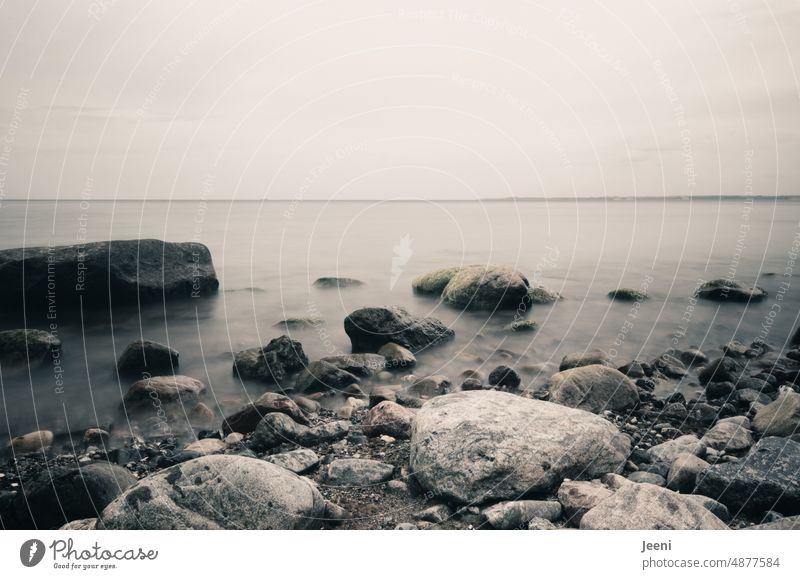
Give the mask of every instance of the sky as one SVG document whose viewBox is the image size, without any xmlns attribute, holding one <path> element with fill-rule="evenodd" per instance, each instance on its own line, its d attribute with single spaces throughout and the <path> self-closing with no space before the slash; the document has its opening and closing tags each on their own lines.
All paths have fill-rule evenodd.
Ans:
<svg viewBox="0 0 800 579">
<path fill-rule="evenodd" d="M 0 7 L 0 199 L 84 198 L 147 199 L 463 199 L 519 197 L 742 195 L 800 195 L 800 82 L 800 3 L 796 0 L 623 0 L 600 2 L 454 0 L 399 3 L 379 0 L 242 2 L 6 0 Z"/>
</svg>

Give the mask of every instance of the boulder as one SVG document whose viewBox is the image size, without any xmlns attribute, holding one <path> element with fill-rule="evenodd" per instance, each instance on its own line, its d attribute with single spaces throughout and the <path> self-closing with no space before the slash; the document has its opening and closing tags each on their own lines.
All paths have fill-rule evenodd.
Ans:
<svg viewBox="0 0 800 579">
<path fill-rule="evenodd" d="M 52 447 L 54 440 L 54 436 L 51 430 L 41 430 L 28 433 L 11 439 L 8 446 L 8 451 L 14 455 L 21 455 L 48 451 Z"/>
<path fill-rule="evenodd" d="M 412 288 L 414 292 L 421 294 L 426 294 L 440 296 L 454 275 L 463 269 L 462 266 L 437 269 L 417 277 L 412 280 Z"/>
<path fill-rule="evenodd" d="M 442 297 L 445 302 L 451 305 L 467 309 L 493 311 L 497 309 L 509 309 L 514 310 L 526 307 L 531 304 L 529 281 L 521 274 L 511 268 L 491 266 L 468 266 L 460 270 L 452 276 L 442 293 Z"/>
<path fill-rule="evenodd" d="M 303 529 L 318 526 L 326 511 L 325 501 L 313 483 L 269 462 L 243 456 L 229 455 L 212 455 L 191 460 L 149 476 L 130 488 L 104 509 L 97 527 L 114 530 L 133 529 L 167 530 L 186 529 Z"/>
<path fill-rule="evenodd" d="M 319 360 L 311 363 L 304 369 L 298 375 L 295 380 L 295 389 L 299 392 L 325 392 L 331 390 L 344 390 L 351 385 L 360 383 L 360 379 L 355 375 L 332 364 L 325 361 Z"/>
<path fill-rule="evenodd" d="M 621 471 L 630 450 L 630 440 L 607 421 L 587 412 L 497 391 L 471 391 L 455 393 L 432 399 L 419 410 L 412 426 L 410 465 L 417 479 L 425 489 L 461 503 L 512 500 L 525 495 L 541 495 L 554 491 L 565 478 L 590 479 L 605 473 Z"/>
<path fill-rule="evenodd" d="M 387 367 L 392 368 L 409 368 L 416 365 L 416 358 L 410 350 L 392 342 L 390 342 L 378 348 L 378 354 L 385 358 Z"/>
<path fill-rule="evenodd" d="M 607 410 L 617 411 L 633 407 L 640 401 L 637 387 L 628 377 L 616 370 L 600 364 L 593 364 L 562 371 L 552 376 L 550 380 L 550 400 L 561 405 L 597 413 Z"/>
<path fill-rule="evenodd" d="M 151 375 L 163 375 L 174 374 L 179 365 L 179 352 L 165 345 L 156 342 L 145 340 L 136 340 L 128 345 L 121 355 L 117 363 L 118 372 L 124 376 L 129 376 L 146 374 Z"/>
<path fill-rule="evenodd" d="M 753 429 L 763 436 L 779 436 L 788 437 L 800 431 L 800 394 L 786 389 L 773 401 L 758 409 L 753 420 Z"/>
<path fill-rule="evenodd" d="M 380 484 L 392 478 L 394 469 L 393 465 L 369 459 L 337 459 L 329 463 L 326 474 L 326 483 L 333 486 L 361 487 Z"/>
<path fill-rule="evenodd" d="M 729 529 L 727 525 L 703 506 L 672 491 L 647 483 L 625 485 L 586 513 L 581 520 L 580 529 L 607 530 L 722 530 Z"/>
<path fill-rule="evenodd" d="M 351 354 L 336 356 L 325 357 L 320 360 L 352 374 L 362 377 L 370 377 L 386 369 L 387 365 L 386 359 L 383 355 L 366 353 L 359 354 Z"/>
<path fill-rule="evenodd" d="M 785 514 L 800 514 L 800 443 L 785 438 L 775 437 L 765 437 L 752 447 L 749 453 L 740 461 L 717 464 L 705 470 L 698 480 L 695 492 L 715 499 L 737 512 L 762 513 L 768 510 L 776 510 Z"/>
<path fill-rule="evenodd" d="M 33 329 L 18 329 L 12 330 L 0 331 L 0 362 L 4 367 L 24 365 L 37 366 L 58 357 L 61 351 L 61 341 L 54 335 L 45 331 Z"/>
<path fill-rule="evenodd" d="M 561 517 L 562 508 L 560 503 L 556 501 L 532 500 L 518 500 L 498 503 L 487 508 L 482 511 L 483 516 L 492 528 L 502 530 L 527 529 L 529 523 L 532 519 L 537 518 L 553 521 Z"/>
<path fill-rule="evenodd" d="M 647 450 L 646 455 L 652 463 L 662 463 L 671 464 L 681 454 L 686 453 L 701 457 L 705 456 L 706 445 L 699 440 L 695 435 L 684 435 L 679 437 L 654 446 Z"/>
<path fill-rule="evenodd" d="M 353 278 L 341 277 L 322 277 L 316 279 L 313 284 L 314 287 L 322 289 L 339 289 L 352 287 L 356 287 L 364 285 L 364 282 Z"/>
<path fill-rule="evenodd" d="M 233 367 L 234 375 L 238 375 L 242 379 L 249 379 L 281 384 L 292 374 L 306 367 L 308 360 L 300 342 L 293 340 L 284 335 L 273 339 L 265 346 L 240 351 L 235 354 Z"/>
<path fill-rule="evenodd" d="M 173 376 L 155 376 L 137 381 L 132 385 L 124 396 L 123 400 L 126 404 L 157 400 L 163 403 L 182 401 L 183 402 L 196 402 L 200 396 L 206 389 L 206 385 L 201 381 L 187 376 L 179 375 Z"/>
<path fill-rule="evenodd" d="M 55 529 L 71 521 L 98 516 L 103 509 L 121 493 L 136 482 L 136 478 L 123 467 L 106 462 L 95 462 L 79 467 L 54 467 L 40 473 L 36 478 L 24 484 L 25 494 L 18 496 L 15 506 L 16 516 L 19 521 L 27 521 L 27 528 Z"/>
<path fill-rule="evenodd" d="M 767 295 L 766 291 L 758 286 L 748 287 L 736 281 L 724 279 L 716 279 L 702 284 L 697 290 L 696 295 L 698 298 L 715 301 L 743 302 L 758 301 L 763 300 Z"/>
<path fill-rule="evenodd" d="M 749 429 L 737 419 L 741 417 L 732 417 L 734 418 L 720 420 L 701 438 L 701 443 L 708 447 L 719 451 L 732 452 L 737 452 L 749 449 L 754 443 L 752 435 Z"/>
<path fill-rule="evenodd" d="M 611 366 L 611 359 L 605 351 L 598 349 L 575 352 L 564 356 L 558 369 L 562 371 L 578 367 L 599 364 L 606 366 Z"/>
<path fill-rule="evenodd" d="M 690 493 L 695 489 L 698 476 L 706 469 L 710 466 L 709 463 L 693 454 L 689 453 L 680 453 L 672 463 L 668 474 L 666 480 L 667 487 L 675 491 L 685 493 Z"/>
<path fill-rule="evenodd" d="M 406 439 L 410 438 L 411 432 L 411 425 L 415 415 L 415 412 L 391 401 L 383 401 L 370 409 L 365 420 L 362 423 L 363 432 L 368 436 L 373 437 L 383 435 L 391 436 L 395 438 Z"/>
<path fill-rule="evenodd" d="M 397 306 L 364 308 L 354 311 L 344 319 L 344 328 L 351 341 L 353 352 L 375 352 L 389 342 L 395 343 L 416 354 L 430 347 L 452 339 L 455 335 L 454 331 L 435 318 L 419 317 L 411 314 L 403 308 Z"/>
<path fill-rule="evenodd" d="M 562 507 L 564 517 L 569 525 L 573 527 L 579 527 L 582 517 L 591 509 L 605 499 L 612 495 L 614 491 L 598 480 L 591 481 L 564 481 L 558 488 L 557 498 Z"/>
<path fill-rule="evenodd" d="M 80 295 L 84 309 L 107 305 L 110 297 L 113 303 L 134 304 L 176 298 L 188 298 L 211 294 L 217 291 L 219 285 L 208 248 L 197 242 L 175 243 L 151 239 L 136 240 L 117 240 L 68 246 L 20 248 L 0 251 L 0 299 L 7 307 L 22 306 L 22 295 L 28 304 L 47 304 L 48 285 L 53 284 L 58 288 L 58 305 L 77 306 Z"/>
<path fill-rule="evenodd" d="M 303 448 L 268 456 L 263 459 L 297 474 L 302 474 L 316 467 L 320 463 L 320 458 L 316 453 L 309 449 Z"/>
<path fill-rule="evenodd" d="M 648 299 L 647 293 L 643 291 L 630 288 L 622 288 L 610 291 L 607 295 L 610 299 L 617 301 L 634 302 L 640 302 Z"/>
<path fill-rule="evenodd" d="M 288 415 L 295 421 L 304 425 L 308 425 L 308 420 L 296 402 L 286 396 L 277 393 L 267 392 L 261 396 L 254 402 L 246 406 L 224 420 L 222 426 L 222 431 L 224 435 L 234 432 L 245 434 L 252 432 L 264 416 L 270 413 L 276 412 Z"/>
</svg>

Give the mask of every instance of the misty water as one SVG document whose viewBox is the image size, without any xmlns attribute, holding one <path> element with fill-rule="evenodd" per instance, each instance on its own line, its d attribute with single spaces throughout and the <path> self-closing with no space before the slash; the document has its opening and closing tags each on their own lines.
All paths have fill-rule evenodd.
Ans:
<svg viewBox="0 0 800 579">
<path fill-rule="evenodd" d="M 620 365 L 634 358 L 651 359 L 671 347 L 698 346 L 711 355 L 732 338 L 748 342 L 759 336 L 780 347 L 797 324 L 800 290 L 794 278 L 800 214 L 798 201 L 730 200 L 507 202 L 141 202 L 3 202 L 0 206 L 0 248 L 140 238 L 203 242 L 210 248 L 221 285 L 218 295 L 116 311 L 110 325 L 104 312 L 85 311 L 83 317 L 58 319 L 58 335 L 63 343 L 63 391 L 56 388 L 53 368 L 2 369 L 0 428 L 11 437 L 36 429 L 78 433 L 93 425 L 127 427 L 119 402 L 130 384 L 116 376 L 115 361 L 129 341 L 141 338 L 162 342 L 180 351 L 180 373 L 203 380 L 209 386 L 204 401 L 221 418 L 273 386 L 240 381 L 232 372 L 232 352 L 262 344 L 285 332 L 301 342 L 310 359 L 351 351 L 343 326 L 345 315 L 362 306 L 402 305 L 414 314 L 438 317 L 456 331 L 455 341 L 419 356 L 415 375 L 444 374 L 454 380 L 465 368 L 488 372 L 500 363 L 518 367 L 527 385 L 541 387 L 565 353 L 597 347 L 609 351 Z M 462 312 L 411 291 L 412 278 L 437 267 L 476 263 L 514 266 L 534 282 L 561 293 L 565 299 L 553 305 L 533 306 L 525 315 L 539 324 L 536 333 L 503 332 L 516 313 Z M 765 301 L 748 305 L 694 301 L 695 287 L 704 280 L 733 276 L 741 282 L 760 285 L 770 293 Z M 608 300 L 606 293 L 620 287 L 645 288 L 650 298 L 639 306 Z M 314 288 L 314 279 L 324 276 L 347 276 L 364 281 L 363 286 L 338 290 Z M 287 317 L 322 317 L 320 326 L 287 332 L 274 325 Z M 699 391 L 690 376 L 682 385 L 675 381 L 659 386 L 660 390 L 678 388 L 689 394 Z M 3 311 L 0 330 L 21 327 L 14 312 Z M 336 404 L 335 396 L 322 403 Z"/>
</svg>

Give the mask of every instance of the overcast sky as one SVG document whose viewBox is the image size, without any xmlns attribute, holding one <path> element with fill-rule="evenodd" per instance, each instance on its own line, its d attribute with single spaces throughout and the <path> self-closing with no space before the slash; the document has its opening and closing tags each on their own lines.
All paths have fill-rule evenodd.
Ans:
<svg viewBox="0 0 800 579">
<path fill-rule="evenodd" d="M 0 6 L 0 195 L 4 198 L 197 198 L 276 199 L 413 198 L 446 199 L 519 196 L 615 196 L 797 194 L 800 174 L 800 2 L 796 0 L 627 0 L 596 2 L 531 1 L 502 2 L 460 0 L 428 2 L 350 1 L 189 2 L 10 0 Z"/>
</svg>

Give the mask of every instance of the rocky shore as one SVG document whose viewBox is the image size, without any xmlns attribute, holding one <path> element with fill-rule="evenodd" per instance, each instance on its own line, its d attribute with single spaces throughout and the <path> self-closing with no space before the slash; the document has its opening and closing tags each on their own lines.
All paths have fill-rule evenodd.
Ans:
<svg viewBox="0 0 800 579">
<path fill-rule="evenodd" d="M 563 357 L 559 369 L 542 383 L 529 381 L 511 356 L 502 366 L 476 367 L 457 376 L 415 374 L 416 359 L 455 338 L 453 330 L 435 318 L 421 318 L 397 306 L 361 308 L 343 319 L 353 354 L 309 360 L 301 342 L 284 335 L 235 354 L 232 371 L 242 379 L 264 384 L 264 394 L 215 424 L 204 381 L 179 374 L 180 353 L 156 342 L 134 341 L 117 361 L 119 371 L 132 380 L 124 404 L 133 417 L 139 407 L 150 416 L 157 401 L 160 421 L 170 427 L 168 435 L 96 424 L 65 448 L 49 430 L 30 433 L 10 440 L 5 463 L 0 465 L 0 519 L 4 528 L 131 529 L 433 529 L 800 529 L 800 331 L 783 344 L 733 342 L 706 349 L 672 349 L 651 358 L 618 363 L 602 350 L 583 350 Z M 557 293 L 530 285 L 525 276 L 510 269 L 470 266 L 438 270 L 413 281 L 414 292 L 442 297 L 451 307 L 491 312 L 501 308 L 520 311 L 562 299 Z M 0 338 L 2 360 L 19 362 L 20 345 L 44 357 L 64 346 L 39 333 L 14 333 Z M 698 299 L 739 302 L 762 299 L 765 291 L 718 279 L 698 289 Z M 610 291 L 609 299 L 639 302 L 648 299 L 645 291 L 620 288 Z M 704 393 L 688 401 L 676 388 L 680 383 L 696 383 Z M 319 285 L 344 291 L 356 281 L 327 278 Z M 333 395 L 343 401 L 333 409 L 321 403 Z M 536 331 L 521 318 L 515 331 Z"/>
</svg>

